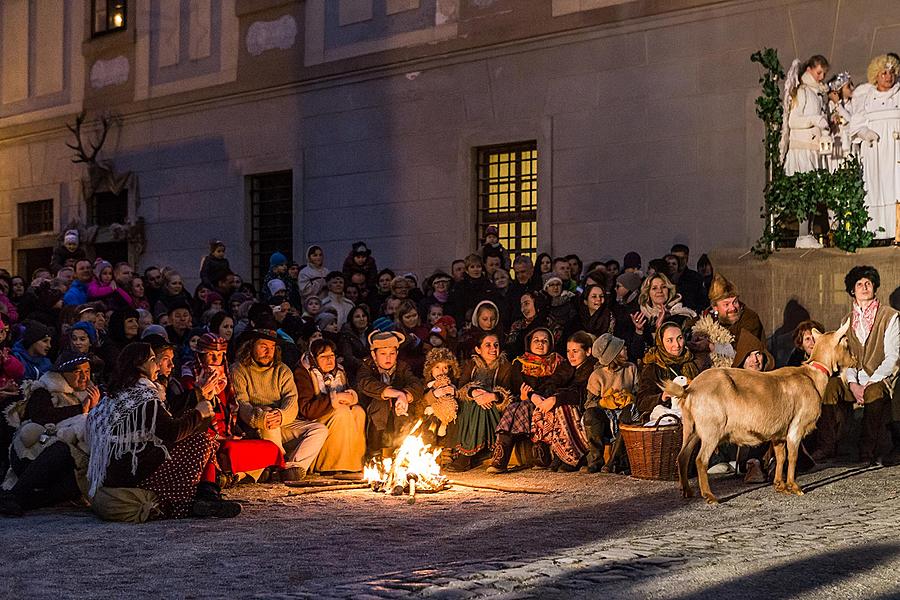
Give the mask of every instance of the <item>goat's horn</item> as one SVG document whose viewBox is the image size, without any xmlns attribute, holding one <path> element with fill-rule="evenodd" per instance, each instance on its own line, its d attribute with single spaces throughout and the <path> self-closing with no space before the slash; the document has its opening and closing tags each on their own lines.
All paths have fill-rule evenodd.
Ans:
<svg viewBox="0 0 900 600">
<path fill-rule="evenodd" d="M 848 331 L 850 326 L 850 320 L 848 317 L 842 324 L 839 329 L 835 332 L 838 339 L 844 337 Z"/>
</svg>

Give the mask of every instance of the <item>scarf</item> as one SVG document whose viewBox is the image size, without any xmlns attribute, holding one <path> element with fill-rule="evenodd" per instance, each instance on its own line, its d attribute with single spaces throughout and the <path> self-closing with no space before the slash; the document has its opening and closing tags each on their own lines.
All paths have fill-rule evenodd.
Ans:
<svg viewBox="0 0 900 600">
<path fill-rule="evenodd" d="M 90 484 L 89 496 L 93 497 L 103 483 L 111 459 L 121 459 L 126 453 L 131 453 L 132 474 L 136 473 L 138 462 L 138 454 L 150 444 L 163 450 L 167 460 L 170 456 L 168 450 L 155 433 L 157 417 L 162 398 L 162 392 L 158 385 L 142 377 L 135 385 L 118 393 L 114 396 L 105 396 L 97 406 L 89 413 L 88 426 L 90 432 L 91 450 L 88 471 L 88 480 Z M 149 425 L 145 425 L 150 414 Z"/>
<path fill-rule="evenodd" d="M 442 292 L 434 291 L 433 295 L 436 300 L 441 303 L 444 304 L 448 301 L 449 297 L 449 291 Z"/>
<path fill-rule="evenodd" d="M 316 394 L 323 393 L 329 395 L 345 391 L 349 387 L 346 375 L 344 370 L 339 364 L 332 372 L 324 373 L 316 365 L 309 369 L 309 370 L 316 388 Z"/>
<path fill-rule="evenodd" d="M 680 294 L 676 294 L 670 301 L 666 303 L 665 314 L 669 316 L 683 316 L 693 318 L 697 316 L 695 312 L 691 309 L 683 306 L 681 302 L 682 299 Z M 641 305 L 640 310 L 648 319 L 651 323 L 655 323 L 660 314 L 660 310 L 656 306 L 652 305 Z"/>
<path fill-rule="evenodd" d="M 690 350 L 685 347 L 680 356 L 675 356 L 666 351 L 663 344 L 661 336 L 662 327 L 655 333 L 655 346 L 647 351 L 643 359 L 645 365 L 656 365 L 665 371 L 669 371 L 675 376 L 683 375 L 689 379 L 693 379 L 698 374 L 698 370 L 693 361 L 694 357 Z"/>
<path fill-rule="evenodd" d="M 872 330 L 877 312 L 880 303 L 875 298 L 865 309 L 861 308 L 854 302 L 851 320 L 851 327 L 855 332 L 859 327 L 861 321 L 868 335 Z"/>
<path fill-rule="evenodd" d="M 514 362 L 520 362 L 522 375 L 534 377 L 546 377 L 552 375 L 562 360 L 561 356 L 554 352 L 548 354 L 543 356 L 539 356 L 529 351 L 527 351 L 520 356 L 516 358 Z"/>
</svg>

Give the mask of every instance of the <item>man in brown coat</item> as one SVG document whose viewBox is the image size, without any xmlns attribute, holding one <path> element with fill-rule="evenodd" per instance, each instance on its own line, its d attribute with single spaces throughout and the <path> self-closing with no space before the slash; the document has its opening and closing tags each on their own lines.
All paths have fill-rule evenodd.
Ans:
<svg viewBox="0 0 900 600">
<path fill-rule="evenodd" d="M 822 449 L 833 456 L 840 428 L 840 422 L 846 419 L 851 408 L 863 410 L 862 431 L 859 442 L 859 460 L 873 465 L 881 464 L 882 453 L 889 442 L 887 426 L 892 418 L 891 397 L 898 370 L 900 355 L 900 319 L 897 312 L 886 304 L 881 304 L 875 296 L 881 280 L 878 271 L 872 266 L 856 266 L 845 275 L 845 288 L 853 300 L 850 313 L 851 325 L 847 337 L 850 349 L 857 361 L 855 367 L 845 370 L 846 384 L 840 378 L 832 378 L 823 398 L 822 430 L 831 434 Z"/>
<path fill-rule="evenodd" d="M 361 404 L 365 407 L 369 418 L 366 434 L 368 456 L 380 454 L 383 449 L 392 449 L 399 446 L 414 424 L 416 417 L 422 413 L 423 382 L 415 376 L 407 365 L 397 359 L 399 345 L 406 339 L 402 333 L 374 331 L 368 336 L 371 356 L 361 364 L 357 378 L 357 390 Z"/>
</svg>

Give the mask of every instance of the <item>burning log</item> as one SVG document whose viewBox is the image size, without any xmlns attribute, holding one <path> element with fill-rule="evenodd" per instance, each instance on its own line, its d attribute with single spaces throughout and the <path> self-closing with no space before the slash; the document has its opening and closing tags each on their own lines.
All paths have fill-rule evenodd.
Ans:
<svg viewBox="0 0 900 600">
<path fill-rule="evenodd" d="M 409 503 L 414 504 L 417 492 L 436 492 L 445 489 L 448 479 L 440 473 L 439 457 L 442 449 L 433 449 L 416 433 L 423 422 L 419 421 L 397 450 L 392 458 L 375 459 L 365 466 L 364 476 L 372 490 L 398 496 L 409 492 Z"/>
</svg>

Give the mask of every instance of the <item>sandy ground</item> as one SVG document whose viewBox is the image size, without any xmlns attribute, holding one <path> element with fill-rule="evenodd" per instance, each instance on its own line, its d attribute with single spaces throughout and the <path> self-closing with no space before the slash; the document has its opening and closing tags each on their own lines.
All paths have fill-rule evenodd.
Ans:
<svg viewBox="0 0 900 600">
<path fill-rule="evenodd" d="M 408 597 L 465 598 L 473 597 L 774 598 L 900 598 L 900 468 L 858 469 L 843 465 L 808 474 L 799 479 L 809 492 L 800 498 L 777 494 L 768 486 L 749 486 L 731 477 L 717 477 L 712 486 L 724 502 L 717 506 L 681 498 L 673 482 L 641 481 L 618 475 L 561 474 L 530 470 L 495 477 L 478 470 L 457 477 L 462 481 L 541 489 L 544 495 L 524 495 L 457 487 L 434 495 L 420 495 L 416 503 L 362 489 L 299 496 L 283 485 L 237 486 L 228 494 L 244 504 L 242 516 L 231 520 L 158 521 L 140 525 L 103 523 L 86 511 L 63 509 L 40 511 L 18 519 L 0 519 L 4 597 L 265 597 Z"/>
</svg>

